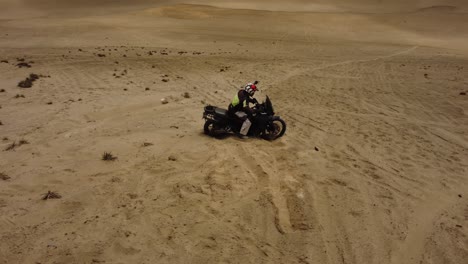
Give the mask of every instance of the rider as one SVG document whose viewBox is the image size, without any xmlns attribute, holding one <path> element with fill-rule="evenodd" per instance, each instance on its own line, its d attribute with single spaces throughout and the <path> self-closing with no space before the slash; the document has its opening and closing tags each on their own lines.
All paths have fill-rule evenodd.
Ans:
<svg viewBox="0 0 468 264">
<path fill-rule="evenodd" d="M 256 91 L 257 91 L 257 87 L 258 81 L 254 81 L 253 83 L 249 83 L 242 89 L 237 92 L 228 108 L 229 114 L 234 115 L 243 122 L 240 132 L 240 135 L 247 136 L 249 130 L 252 124 L 248 117 L 252 115 L 252 110 L 249 106 L 249 103 L 257 103 L 257 100 L 253 97 Z"/>
</svg>

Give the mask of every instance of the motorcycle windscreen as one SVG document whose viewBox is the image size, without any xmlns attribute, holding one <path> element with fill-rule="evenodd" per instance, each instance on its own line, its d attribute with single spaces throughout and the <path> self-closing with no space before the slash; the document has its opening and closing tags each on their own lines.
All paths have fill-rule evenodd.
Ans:
<svg viewBox="0 0 468 264">
<path fill-rule="evenodd" d="M 273 115 L 274 115 L 274 111 L 271 101 L 267 95 L 266 97 L 266 102 L 265 100 L 266 109 L 267 113 Z"/>
</svg>

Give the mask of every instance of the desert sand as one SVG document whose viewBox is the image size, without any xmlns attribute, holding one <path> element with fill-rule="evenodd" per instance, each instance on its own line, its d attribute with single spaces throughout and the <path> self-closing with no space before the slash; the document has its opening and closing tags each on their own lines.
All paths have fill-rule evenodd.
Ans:
<svg viewBox="0 0 468 264">
<path fill-rule="evenodd" d="M 0 0 L 0 263 L 377 263 L 381 264 L 468 263 L 468 60 L 468 4 L 462 0 L 386 1 L 355 0 L 311 1 L 156 1 Z M 252 80 L 260 80 L 259 101 L 269 95 L 277 112 L 288 124 L 286 135 L 275 141 L 231 137 L 216 139 L 203 135 L 202 108 L 208 104 L 226 107 L 239 87 Z M 32 74 L 31 88 L 17 87 Z M 117 158 L 110 162 L 101 159 L 106 151 Z M 60 195 L 57 199 L 42 199 L 50 191 Z M 167 98 L 168 104 L 161 104 L 161 98 Z"/>
</svg>

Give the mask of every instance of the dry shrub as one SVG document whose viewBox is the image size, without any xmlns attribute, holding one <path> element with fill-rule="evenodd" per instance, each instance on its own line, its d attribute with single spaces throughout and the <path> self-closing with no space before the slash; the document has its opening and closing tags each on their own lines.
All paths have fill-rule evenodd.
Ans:
<svg viewBox="0 0 468 264">
<path fill-rule="evenodd" d="M 25 144 L 29 144 L 29 141 L 25 140 L 26 139 L 21 139 L 18 144 L 18 146 L 24 145 Z"/>
<path fill-rule="evenodd" d="M 45 194 L 44 194 L 42 199 L 44 200 L 53 199 L 60 199 L 62 196 L 59 194 L 55 192 L 49 191 Z"/>
<path fill-rule="evenodd" d="M 117 159 L 118 158 L 114 156 L 109 152 L 104 152 L 104 154 L 102 156 L 102 160 L 107 161 L 113 161 Z"/>
<path fill-rule="evenodd" d="M 10 179 L 10 177 L 4 173 L 0 172 L 0 179 L 5 181 Z"/>
<path fill-rule="evenodd" d="M 18 145 L 17 146 L 16 142 L 14 142 L 12 143 L 5 148 L 5 151 L 9 151 L 15 149 Z"/>
<path fill-rule="evenodd" d="M 20 62 L 22 63 L 18 63 L 16 66 L 19 68 L 24 68 L 22 67 L 27 68 L 29 68 L 33 67 L 29 64 L 25 62 Z"/>
<path fill-rule="evenodd" d="M 13 150 L 18 147 L 22 145 L 29 144 L 29 142 L 27 140 L 21 139 L 18 143 L 14 142 L 7 146 L 7 148 L 5 148 L 5 151 L 8 151 Z M 5 140 L 5 139 L 6 138 L 2 139 Z"/>
<path fill-rule="evenodd" d="M 25 80 L 21 81 L 18 83 L 18 87 L 23 88 L 31 88 L 33 86 L 33 82 L 39 79 L 42 76 L 36 75 L 38 74 L 31 73 Z"/>
</svg>

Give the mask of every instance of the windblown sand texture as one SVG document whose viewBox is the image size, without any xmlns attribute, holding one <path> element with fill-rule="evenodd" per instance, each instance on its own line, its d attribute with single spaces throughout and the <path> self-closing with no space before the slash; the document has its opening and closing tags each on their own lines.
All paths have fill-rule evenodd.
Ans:
<svg viewBox="0 0 468 264">
<path fill-rule="evenodd" d="M 464 1 L 343 0 L 289 1 L 158 1 L 0 0 L 0 253 L 0 263 L 296 263 L 465 264 L 468 259 L 468 44 L 468 4 Z M 254 80 L 260 80 L 259 101 L 267 95 L 289 127 L 284 137 L 274 142 L 230 137 L 220 140 L 203 135 L 202 109 L 207 103 L 226 107 L 239 86 Z M 29 88 L 18 88 L 19 81 L 31 80 Z"/>
</svg>

